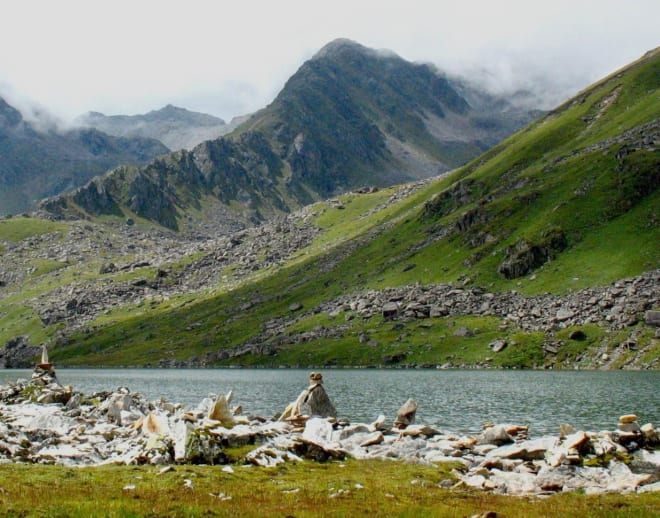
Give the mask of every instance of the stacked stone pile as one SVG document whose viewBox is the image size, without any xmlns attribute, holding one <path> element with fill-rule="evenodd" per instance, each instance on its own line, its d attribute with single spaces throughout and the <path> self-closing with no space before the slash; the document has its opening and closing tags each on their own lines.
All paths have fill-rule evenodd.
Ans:
<svg viewBox="0 0 660 518">
<path fill-rule="evenodd" d="M 451 461 L 457 464 L 455 486 L 465 485 L 505 494 L 547 494 L 581 489 L 588 493 L 660 491 L 660 435 L 652 424 L 639 425 L 635 415 L 622 416 L 617 430 L 596 432 L 575 431 L 568 425 L 562 425 L 560 437 L 529 438 L 529 427 L 490 423 L 479 436 L 461 435 L 414 422 L 418 403 L 412 400 L 405 401 L 391 425 L 382 414 L 373 424 L 356 424 L 334 417 L 334 407 L 320 385 L 320 378 L 310 378 L 311 385 L 302 395 L 297 410 L 281 420 L 242 414 L 240 408 L 231 406 L 232 394 L 206 397 L 195 409 L 161 400 L 150 402 L 124 388 L 111 392 L 100 392 L 87 396 L 60 385 L 52 369 L 36 368 L 33 378 L 0 388 L 0 462 L 51 463 L 65 465 L 206 463 L 221 464 L 229 462 L 228 449 L 237 446 L 254 445 L 244 459 L 246 465 L 270 466 L 289 461 L 344 459 L 386 459 L 428 464 Z"/>
</svg>

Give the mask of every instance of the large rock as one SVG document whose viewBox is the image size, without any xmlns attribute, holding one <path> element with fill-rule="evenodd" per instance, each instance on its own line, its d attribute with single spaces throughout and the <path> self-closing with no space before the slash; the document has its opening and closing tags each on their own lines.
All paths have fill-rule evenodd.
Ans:
<svg viewBox="0 0 660 518">
<path fill-rule="evenodd" d="M 414 423 L 416 415 L 417 407 L 417 403 L 412 399 L 408 399 L 400 408 L 397 413 L 394 423 L 395 428 L 402 429 L 406 428 L 409 425 Z"/>
<path fill-rule="evenodd" d="M 511 443 L 515 440 L 513 438 L 507 431 L 507 426 L 503 425 L 495 425 L 484 430 L 478 440 L 478 444 L 493 444 L 499 446 L 504 444 Z"/>
<path fill-rule="evenodd" d="M 222 394 L 218 396 L 210 409 L 207 418 L 210 420 L 217 421 L 225 425 L 233 425 L 235 421 L 233 413 L 229 407 L 229 403 L 231 399 L 231 393 L 226 396 Z"/>
<path fill-rule="evenodd" d="M 660 327 L 660 311 L 656 310 L 648 310 L 645 314 L 645 320 L 648 325 L 656 327 Z"/>
<path fill-rule="evenodd" d="M 311 418 L 306 423 L 304 431 L 302 435 L 303 439 L 321 444 L 327 443 L 332 439 L 333 427 L 326 419 L 318 418 Z"/>
<path fill-rule="evenodd" d="M 299 406 L 298 413 L 303 415 L 323 417 L 336 417 L 336 410 L 329 398 L 323 386 L 323 379 L 321 373 L 312 372 L 309 377 L 310 385 L 306 391 L 299 397 Z"/>
<path fill-rule="evenodd" d="M 521 459 L 527 461 L 539 460 L 544 458 L 547 452 L 555 447 L 558 442 L 556 438 L 550 437 L 523 441 L 519 443 L 510 445 L 502 446 L 488 453 L 486 458 Z"/>
<path fill-rule="evenodd" d="M 388 302 L 383 305 L 382 310 L 382 315 L 385 320 L 389 320 L 394 319 L 398 316 L 399 311 L 399 307 L 398 303 L 394 302 Z"/>
<path fill-rule="evenodd" d="M 508 343 L 506 340 L 500 339 L 498 339 L 493 341 L 489 344 L 489 348 L 494 352 L 499 352 L 503 350 L 507 347 Z"/>
</svg>

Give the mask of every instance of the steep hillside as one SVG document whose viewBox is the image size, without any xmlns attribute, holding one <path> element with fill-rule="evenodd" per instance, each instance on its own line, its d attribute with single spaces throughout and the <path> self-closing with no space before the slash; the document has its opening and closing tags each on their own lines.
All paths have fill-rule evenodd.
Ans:
<svg viewBox="0 0 660 518">
<path fill-rule="evenodd" d="M 80 117 L 77 121 L 81 126 L 95 128 L 108 134 L 120 137 L 135 137 L 152 138 L 160 141 L 171 150 L 192 149 L 203 141 L 216 139 L 234 129 L 236 123 L 227 123 L 222 119 L 206 114 L 191 111 L 170 105 L 163 108 L 141 115 L 118 115 L 108 116 L 98 112 L 90 112 Z"/>
<path fill-rule="evenodd" d="M 60 217 L 113 215 L 145 219 L 174 230 L 212 232 L 246 222 L 263 220 L 339 193 L 366 186 L 385 186 L 435 175 L 467 161 L 520 127 L 536 114 L 515 109 L 504 100 L 483 95 L 476 110 L 453 88 L 451 82 L 429 66 L 412 64 L 392 54 L 385 55 L 346 40 L 338 40 L 328 45 L 294 74 L 271 105 L 254 115 L 227 137 L 212 143 L 204 143 L 189 152 L 180 152 L 128 173 L 123 168 L 83 188 L 80 193 L 47 203 L 42 208 Z"/>
<path fill-rule="evenodd" d="M 659 368 L 660 346 L 657 329 L 660 306 L 660 149 L 660 50 L 656 50 L 601 81 L 451 175 L 381 190 L 346 194 L 251 229 L 203 241 L 187 241 L 175 234 L 153 234 L 146 227 L 5 220 L 0 227 L 3 249 L 0 294 L 0 340 L 9 342 L 0 355 L 5 360 L 43 340 L 52 343 L 52 356 L 60 365 L 297 365 L 365 365 L 504 368 Z"/>
<path fill-rule="evenodd" d="M 56 195 L 84 184 L 91 178 L 121 164 L 143 164 L 168 151 L 165 146 L 153 139 L 114 137 L 93 129 L 82 129 L 70 131 L 59 131 L 55 129 L 41 130 L 24 120 L 21 113 L 0 98 L 0 216 L 32 210 L 41 198 Z"/>
</svg>

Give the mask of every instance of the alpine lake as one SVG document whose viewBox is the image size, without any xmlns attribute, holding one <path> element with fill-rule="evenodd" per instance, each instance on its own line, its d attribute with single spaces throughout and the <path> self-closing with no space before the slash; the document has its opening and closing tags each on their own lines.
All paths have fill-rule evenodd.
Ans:
<svg viewBox="0 0 660 518">
<path fill-rule="evenodd" d="M 576 429 L 596 431 L 615 429 L 619 415 L 638 414 L 640 423 L 660 424 L 660 371 L 527 371 L 505 370 L 412 370 L 386 369 L 324 369 L 324 387 L 338 411 L 338 416 L 354 422 L 370 423 L 383 413 L 391 421 L 400 406 L 410 397 L 419 403 L 416 421 L 456 433 L 477 433 L 486 422 L 528 425 L 533 436 L 558 433 L 560 424 L 568 423 Z M 297 369 L 57 369 L 59 382 L 85 394 L 125 387 L 142 394 L 149 400 L 164 399 L 193 409 L 207 396 L 233 392 L 233 405 L 241 405 L 244 413 L 269 417 L 281 412 L 306 387 L 309 370 Z M 0 370 L 0 385 L 6 385 L 20 378 L 30 378 L 31 370 Z"/>
</svg>

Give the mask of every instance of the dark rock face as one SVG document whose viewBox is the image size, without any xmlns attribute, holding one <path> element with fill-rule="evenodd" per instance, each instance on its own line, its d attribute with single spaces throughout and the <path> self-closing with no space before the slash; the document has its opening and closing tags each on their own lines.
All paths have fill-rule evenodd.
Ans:
<svg viewBox="0 0 660 518">
<path fill-rule="evenodd" d="M 84 184 L 91 178 L 123 163 L 143 164 L 169 150 L 163 145 L 154 139 L 114 137 L 93 129 L 59 131 L 53 122 L 51 128 L 43 131 L 36 128 L 23 118 L 19 112 L 0 98 L 0 151 L 2 155 L 2 164 L 0 168 L 0 184 L 4 185 L 0 193 L 0 215 L 22 212 L 35 208 L 35 200 L 56 195 Z"/>
<path fill-rule="evenodd" d="M 475 191 L 481 190 L 482 186 L 477 185 L 473 179 L 467 179 L 456 182 L 451 188 L 443 191 L 424 204 L 424 217 L 428 218 L 433 217 L 435 218 L 444 216 L 466 205 L 475 199 Z"/>
<path fill-rule="evenodd" d="M 120 215 L 121 213 L 117 205 L 108 192 L 104 188 L 103 184 L 99 180 L 93 181 L 77 190 L 73 198 L 76 204 L 82 207 L 86 207 L 95 208 L 89 212 L 94 215 L 107 214 L 113 214 Z M 58 200 L 55 203 L 62 201 Z M 53 209 L 56 206 L 52 205 Z"/>
<path fill-rule="evenodd" d="M 524 276 L 555 257 L 560 252 L 567 248 L 568 242 L 566 237 L 561 229 L 554 229 L 544 233 L 539 243 L 530 243 L 526 241 L 521 241 L 507 250 L 505 259 L 498 269 L 498 272 L 508 279 L 512 279 Z"/>
<path fill-rule="evenodd" d="M 0 368 L 23 368 L 33 366 L 35 357 L 39 354 L 41 349 L 37 346 L 31 346 L 27 336 L 18 336 L 8 341 L 0 350 Z"/>
</svg>

